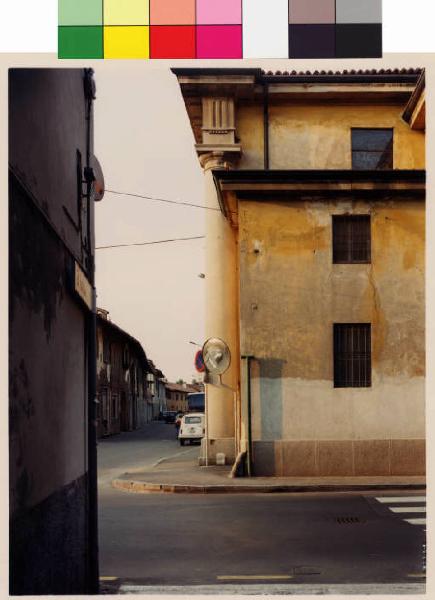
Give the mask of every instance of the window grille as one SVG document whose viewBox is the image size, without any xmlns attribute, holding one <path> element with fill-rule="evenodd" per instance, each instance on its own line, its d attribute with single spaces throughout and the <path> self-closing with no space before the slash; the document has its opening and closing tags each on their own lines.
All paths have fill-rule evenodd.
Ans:
<svg viewBox="0 0 435 600">
<path fill-rule="evenodd" d="M 364 323 L 362 324 L 334 324 L 333 329 L 334 359 L 334 387 L 338 388 L 345 387 L 371 387 L 371 325 Z"/>
<path fill-rule="evenodd" d="M 333 215 L 333 263 L 371 263 L 371 236 L 370 215 Z"/>
<path fill-rule="evenodd" d="M 352 159 L 352 168 L 365 170 L 376 169 L 393 169 L 393 129 L 376 129 L 352 128 L 351 133 Z"/>
</svg>

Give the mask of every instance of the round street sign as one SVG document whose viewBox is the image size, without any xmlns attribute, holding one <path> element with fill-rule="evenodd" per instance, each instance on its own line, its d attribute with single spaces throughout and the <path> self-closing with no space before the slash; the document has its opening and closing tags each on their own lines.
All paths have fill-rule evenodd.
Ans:
<svg viewBox="0 0 435 600">
<path fill-rule="evenodd" d="M 196 353 L 194 362 L 196 370 L 201 373 L 205 371 L 205 367 L 202 350 L 200 350 Z"/>
</svg>

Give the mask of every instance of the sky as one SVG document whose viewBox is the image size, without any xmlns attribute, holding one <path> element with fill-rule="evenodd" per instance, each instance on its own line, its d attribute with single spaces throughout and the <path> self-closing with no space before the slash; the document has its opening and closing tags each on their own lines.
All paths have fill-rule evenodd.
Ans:
<svg viewBox="0 0 435 600">
<path fill-rule="evenodd" d="M 95 71 L 97 98 L 95 105 L 95 153 L 102 165 L 107 190 L 125 192 L 203 205 L 203 175 L 195 152 L 193 135 L 177 80 L 170 70 L 170 61 L 105 61 L 104 65 L 96 62 Z M 193 364 L 196 347 L 188 342 L 204 343 L 205 325 L 205 280 L 198 275 L 205 272 L 205 239 L 171 243 L 101 250 L 96 251 L 97 305 L 109 311 L 111 320 L 141 342 L 147 354 L 170 381 L 198 377 Z M 106 190 L 105 198 L 96 205 L 96 246 L 146 242 L 173 238 L 205 235 L 205 210 L 112 194 Z M 267 60 L 219 61 L 219 66 L 260 67 L 266 70 L 291 69 L 299 70 L 413 67 L 423 66 L 419 56 L 388 55 L 388 60 L 299 61 Z M 217 66 L 211 61 L 183 61 L 182 66 Z"/>
<path fill-rule="evenodd" d="M 202 204 L 203 176 L 194 149 L 194 139 L 176 78 L 167 67 L 158 69 L 141 69 L 124 63 L 120 69 L 96 69 L 97 99 L 95 103 L 95 153 L 103 167 L 106 189 L 198 204 Z M 189 381 L 196 376 L 193 360 L 197 349 L 188 342 L 204 343 L 204 279 L 198 276 L 204 272 L 205 239 L 145 246 L 96 250 L 96 264 L 97 306 L 109 311 L 111 320 L 140 341 L 146 353 L 171 381 L 182 379 Z M 173 238 L 205 235 L 205 210 L 106 193 L 103 200 L 96 205 L 96 246 L 144 242 Z"/>
</svg>

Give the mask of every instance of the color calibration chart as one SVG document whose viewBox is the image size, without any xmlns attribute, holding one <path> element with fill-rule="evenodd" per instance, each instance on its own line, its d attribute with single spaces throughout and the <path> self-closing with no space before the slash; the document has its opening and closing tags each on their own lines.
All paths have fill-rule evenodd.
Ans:
<svg viewBox="0 0 435 600">
<path fill-rule="evenodd" d="M 209 59 L 272 58 L 364 58 L 382 56 L 382 11 L 381 0 L 59 0 L 58 55 L 61 59 L 85 58 L 110 59 Z"/>
</svg>

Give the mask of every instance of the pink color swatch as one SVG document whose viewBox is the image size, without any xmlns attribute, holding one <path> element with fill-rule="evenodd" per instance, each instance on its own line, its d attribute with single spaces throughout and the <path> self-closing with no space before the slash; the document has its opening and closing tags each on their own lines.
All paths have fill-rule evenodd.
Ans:
<svg viewBox="0 0 435 600">
<path fill-rule="evenodd" d="M 223 59 L 238 58 L 243 58 L 242 45 L 242 25 L 217 25 L 213 26 L 207 25 L 197 25 L 197 58 Z"/>
<path fill-rule="evenodd" d="M 196 15 L 196 20 L 197 24 L 208 24 L 212 25 L 219 24 L 242 24 L 242 0 L 197 0 Z"/>
</svg>

